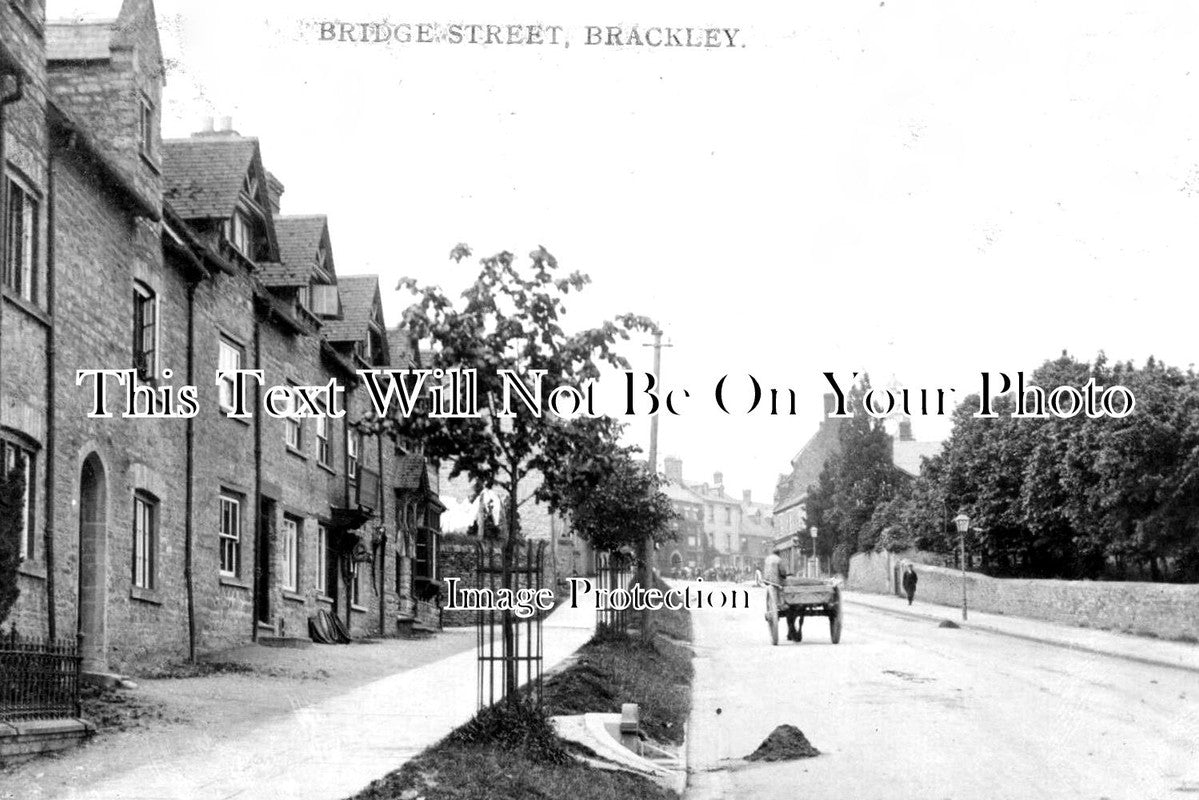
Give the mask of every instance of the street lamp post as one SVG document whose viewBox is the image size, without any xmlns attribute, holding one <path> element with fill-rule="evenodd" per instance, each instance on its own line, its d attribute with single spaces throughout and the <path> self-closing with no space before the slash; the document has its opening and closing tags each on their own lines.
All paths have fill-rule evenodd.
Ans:
<svg viewBox="0 0 1199 800">
<path fill-rule="evenodd" d="M 811 526 L 809 530 L 812 538 L 812 547 L 813 545 L 812 555 L 813 559 L 816 559 L 815 564 L 815 574 L 811 577 L 819 577 L 819 564 L 817 550 L 817 540 L 818 530 L 817 526 Z"/>
<path fill-rule="evenodd" d="M 959 534 L 961 569 L 962 597 L 962 619 L 966 622 L 968 613 L 967 606 L 966 568 L 965 553 L 965 535 L 969 529 L 970 523 L 970 519 L 965 513 L 960 513 L 953 520 Z"/>
</svg>

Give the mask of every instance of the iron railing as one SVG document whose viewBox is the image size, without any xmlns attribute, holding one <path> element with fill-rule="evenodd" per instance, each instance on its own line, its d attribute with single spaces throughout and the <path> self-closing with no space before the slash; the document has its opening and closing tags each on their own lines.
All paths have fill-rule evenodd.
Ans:
<svg viewBox="0 0 1199 800">
<path fill-rule="evenodd" d="M 20 636 L 15 630 L 8 634 L 0 634 L 0 721 L 6 722 L 80 716 L 80 678 L 81 660 L 79 640 L 56 640 Z"/>
</svg>

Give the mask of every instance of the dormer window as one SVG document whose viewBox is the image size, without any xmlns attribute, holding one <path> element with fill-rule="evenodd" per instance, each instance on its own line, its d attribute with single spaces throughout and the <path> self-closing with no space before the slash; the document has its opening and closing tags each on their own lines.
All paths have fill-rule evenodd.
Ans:
<svg viewBox="0 0 1199 800">
<path fill-rule="evenodd" d="M 316 268 L 326 275 L 328 275 L 328 249 L 322 244 L 317 251 L 316 260 Z"/>
<path fill-rule="evenodd" d="M 372 323 L 369 328 L 367 337 L 363 345 L 363 355 L 365 360 L 371 365 L 378 366 L 382 364 L 385 357 L 385 350 L 383 344 L 383 333 Z"/>
<path fill-rule="evenodd" d="M 248 174 L 243 185 L 243 190 L 251 201 L 257 202 L 259 190 L 259 183 L 256 177 L 252 174 Z"/>
<path fill-rule="evenodd" d="M 246 216 L 240 211 L 236 211 L 226 225 L 226 237 L 232 246 L 246 258 L 253 259 L 252 245 L 253 241 L 252 229 Z"/>
</svg>

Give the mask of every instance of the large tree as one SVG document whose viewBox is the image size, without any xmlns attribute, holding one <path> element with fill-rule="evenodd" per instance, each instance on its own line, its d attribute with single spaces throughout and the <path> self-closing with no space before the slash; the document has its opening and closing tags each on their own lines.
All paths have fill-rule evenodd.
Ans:
<svg viewBox="0 0 1199 800">
<path fill-rule="evenodd" d="M 905 478 L 893 464 L 891 439 L 880 420 L 869 415 L 864 409 L 865 396 L 870 390 L 869 375 L 863 375 L 848 392 L 848 408 L 854 413 L 839 428 L 840 450 L 826 461 L 817 484 L 810 487 L 805 511 L 809 524 L 819 527 L 817 547 L 820 554 L 834 557 L 835 567 L 841 567 L 852 552 L 875 549 L 880 531 L 875 511 L 892 501 Z"/>
<path fill-rule="evenodd" d="M 1125 385 L 1136 398 L 1136 409 L 1127 417 L 1012 418 L 1016 400 L 1011 394 L 995 399 L 996 418 L 975 418 L 978 398 L 971 395 L 954 411 L 953 430 L 941 455 L 927 461 L 920 477 L 906 493 L 906 516 L 921 547 L 950 553 L 956 548 L 957 534 L 943 520 L 963 509 L 971 518 L 970 551 L 980 556 L 988 572 L 1021 576 L 1091 578 L 1130 575 L 1194 580 L 1199 578 L 1199 381 L 1193 372 L 1170 368 L 1150 357 L 1140 369 L 1129 363 L 1112 364 L 1101 354 L 1090 364 L 1065 355 L 1043 363 L 1026 382 L 1049 392 L 1060 386 L 1082 387 L 1092 378 L 1098 386 Z"/>
<path fill-rule="evenodd" d="M 657 328 L 648 318 L 627 314 L 569 334 L 563 327 L 566 297 L 583 289 L 590 280 L 580 272 L 561 274 L 557 260 L 543 247 L 536 248 L 523 265 L 508 251 L 480 259 L 478 275 L 456 302 L 437 286 L 421 286 L 412 278 L 402 278 L 397 288 L 415 293 L 417 299 L 404 313 L 403 323 L 412 336 L 429 347 L 422 357 L 422 367 L 447 370 L 476 370 L 480 415 L 454 419 L 430 416 L 427 403 L 401 422 L 402 432 L 422 439 L 428 457 L 452 463 L 450 477 L 467 476 L 478 492 L 492 488 L 505 497 L 506 540 L 504 545 L 505 585 L 511 584 L 510 564 L 520 537 L 519 484 L 532 473 L 541 474 L 541 496 L 550 495 L 568 473 L 573 452 L 599 449 L 615 435 L 615 426 L 583 417 L 572 421 L 554 415 L 548 404 L 550 391 L 562 386 L 582 390 L 587 382 L 599 379 L 603 365 L 626 370 L 629 365 L 614 347 L 634 331 L 654 332 Z M 501 370 L 520 377 L 534 394 L 538 375 L 544 388 L 536 414 L 516 402 L 513 416 L 502 416 L 504 389 Z M 515 657 L 511 614 L 504 616 L 505 658 Z M 516 695 L 516 669 L 505 669 L 507 694 Z M 460 244 L 450 254 L 456 264 L 471 256 L 470 248 Z"/>
</svg>

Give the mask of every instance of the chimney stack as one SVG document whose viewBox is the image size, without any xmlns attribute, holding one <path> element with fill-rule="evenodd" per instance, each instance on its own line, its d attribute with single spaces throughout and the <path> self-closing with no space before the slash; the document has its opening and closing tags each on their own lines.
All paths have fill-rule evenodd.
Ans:
<svg viewBox="0 0 1199 800">
<path fill-rule="evenodd" d="M 752 490 L 743 490 L 743 504 L 748 505 L 752 503 Z"/>
<path fill-rule="evenodd" d="M 667 456 L 664 460 L 664 470 L 666 479 L 671 482 L 682 485 L 683 481 L 682 476 L 682 460 L 673 456 Z"/>
<path fill-rule="evenodd" d="M 713 483 L 716 490 L 718 491 L 722 490 L 723 486 L 723 476 L 721 472 L 718 471 L 713 473 Z"/>
<path fill-rule="evenodd" d="M 215 122 L 213 117 L 209 116 L 204 118 L 202 128 L 200 133 L 213 133 L 215 130 Z"/>
<path fill-rule="evenodd" d="M 267 187 L 272 214 L 277 215 L 281 214 L 281 196 L 284 192 L 284 186 L 278 178 L 272 173 L 267 170 L 266 177 Z"/>
<path fill-rule="evenodd" d="M 900 441 L 913 441 L 912 425 L 910 419 L 905 418 L 900 421 L 898 431 L 898 437 Z"/>
</svg>

